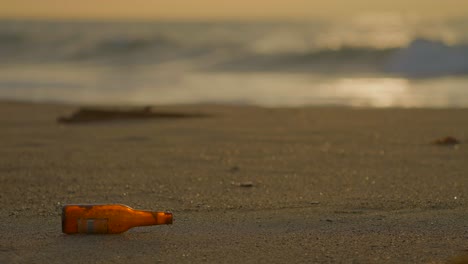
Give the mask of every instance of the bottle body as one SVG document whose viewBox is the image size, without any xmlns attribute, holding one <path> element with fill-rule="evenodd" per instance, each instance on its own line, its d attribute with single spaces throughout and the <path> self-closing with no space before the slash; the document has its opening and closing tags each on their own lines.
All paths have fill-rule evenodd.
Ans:
<svg viewBox="0 0 468 264">
<path fill-rule="evenodd" d="M 166 212 L 154 212 L 150 211 L 136 210 L 124 205 L 116 204 L 112 204 L 110 205 L 64 205 L 62 211 L 62 232 L 69 234 L 83 233 L 92 234 L 115 234 L 124 232 L 133 227 L 153 225 L 172 224 L 172 213 Z"/>
</svg>

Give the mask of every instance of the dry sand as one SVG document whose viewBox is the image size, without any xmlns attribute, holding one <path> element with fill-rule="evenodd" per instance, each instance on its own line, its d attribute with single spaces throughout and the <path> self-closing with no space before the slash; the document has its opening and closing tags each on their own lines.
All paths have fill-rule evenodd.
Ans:
<svg viewBox="0 0 468 264">
<path fill-rule="evenodd" d="M 468 250 L 468 110 L 311 108 L 282 109 L 224 106 L 172 106 L 162 108 L 174 111 L 206 113 L 213 116 L 204 118 L 100 122 L 67 125 L 56 123 L 57 117 L 71 114 L 77 108 L 72 106 L 1 102 L 0 107 L 0 202 L 0 263 L 192 263 L 442 263 Z M 60 208 L 65 203 L 121 203 L 140 209 L 174 211 L 174 225 L 135 228 L 121 235 L 65 235 L 61 233 Z M 463 143 L 457 146 L 437 146 L 430 143 L 443 136 L 454 136 Z"/>
</svg>

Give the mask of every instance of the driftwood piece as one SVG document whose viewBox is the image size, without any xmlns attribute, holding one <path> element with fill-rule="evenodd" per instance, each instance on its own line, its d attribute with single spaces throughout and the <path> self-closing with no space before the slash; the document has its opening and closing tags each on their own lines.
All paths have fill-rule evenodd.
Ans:
<svg viewBox="0 0 468 264">
<path fill-rule="evenodd" d="M 128 120 L 145 119 L 171 119 L 186 118 L 207 117 L 207 114 L 195 113 L 172 112 L 160 111 L 153 111 L 151 107 L 143 107 L 145 108 L 127 110 L 117 109 L 84 108 L 81 108 L 74 113 L 70 116 L 66 117 L 59 117 L 57 121 L 60 123 L 81 123 L 103 121 Z"/>
<path fill-rule="evenodd" d="M 442 138 L 433 141 L 433 145 L 434 144 L 442 146 L 448 146 L 459 145 L 460 143 L 461 142 L 457 139 L 453 137 L 449 136 Z"/>
</svg>

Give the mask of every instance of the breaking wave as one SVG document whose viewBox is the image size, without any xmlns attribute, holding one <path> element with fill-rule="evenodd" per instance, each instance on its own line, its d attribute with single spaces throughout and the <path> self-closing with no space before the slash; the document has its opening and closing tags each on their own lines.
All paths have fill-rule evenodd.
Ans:
<svg viewBox="0 0 468 264">
<path fill-rule="evenodd" d="M 387 62 L 385 70 L 392 73 L 401 74 L 410 77 L 423 77 L 434 76 L 453 75 L 468 74 L 468 45 L 460 45 L 450 46 L 438 41 L 433 41 L 422 39 L 417 39 L 411 43 L 408 47 L 399 50 L 392 55 Z"/>
<path fill-rule="evenodd" d="M 273 71 L 286 72 L 299 71 L 325 73 L 362 72 L 373 72 L 402 75 L 411 78 L 421 78 L 453 75 L 468 74 L 468 45 L 462 44 L 449 45 L 439 41 L 420 38 L 416 38 L 407 46 L 381 49 L 374 47 L 345 45 L 338 49 L 311 47 L 305 50 L 283 50 L 266 54 L 251 48 L 257 39 L 245 36 L 227 40 L 217 35 L 204 35 L 204 39 L 196 34 L 174 33 L 177 29 L 171 30 L 170 26 L 162 30 L 149 30 L 142 32 L 119 32 L 107 33 L 105 27 L 95 31 L 62 29 L 55 32 L 52 27 L 47 33 L 42 29 L 34 31 L 4 26 L 0 30 L 0 64 L 57 63 L 65 64 L 81 62 L 105 64 L 112 66 L 118 63 L 147 64 L 159 64 L 176 60 L 194 64 L 198 70 L 221 71 Z"/>
<path fill-rule="evenodd" d="M 461 75 L 468 74 L 468 45 L 447 45 L 442 42 L 423 39 L 415 39 L 407 47 L 382 49 L 353 47 L 345 47 L 338 49 L 324 49 L 301 54 L 283 54 L 253 55 L 235 59 L 211 67 L 216 70 L 261 71 L 308 71 L 324 73 L 363 72 L 377 72 L 401 75 L 410 78 L 417 78 L 436 77 L 448 75 Z"/>
</svg>

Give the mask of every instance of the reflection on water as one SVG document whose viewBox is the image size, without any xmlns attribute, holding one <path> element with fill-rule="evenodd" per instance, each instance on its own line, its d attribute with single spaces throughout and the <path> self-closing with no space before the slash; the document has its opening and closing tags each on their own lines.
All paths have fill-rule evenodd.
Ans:
<svg viewBox="0 0 468 264">
<path fill-rule="evenodd" d="M 390 107 L 393 106 L 398 105 L 400 101 L 409 95 L 409 89 L 408 80 L 396 78 L 344 78 L 328 84 L 325 84 L 326 88 L 324 89 L 332 92 L 329 97 L 335 96 L 344 100 L 349 100 L 349 105 L 354 106 Z"/>
<path fill-rule="evenodd" d="M 366 78 L 357 77 L 331 78 L 315 77 L 304 74 L 256 74 L 224 74 L 208 75 L 202 74 L 189 76 L 177 81 L 175 85 L 162 88 L 164 92 L 158 103 L 197 103 L 201 102 L 218 103 L 234 103 L 259 105 L 272 107 L 283 106 L 289 107 L 319 105 L 329 105 L 363 107 L 468 107 L 468 92 L 465 88 L 468 84 L 468 77 L 419 80 L 410 80 L 403 78 L 376 77 Z M 135 101 L 144 101 L 148 94 L 154 93 L 154 88 L 133 93 Z"/>
<path fill-rule="evenodd" d="M 0 98 L 33 101 L 54 101 L 87 104 L 183 104 L 206 103 L 248 104 L 272 107 L 289 107 L 323 105 L 332 105 L 362 107 L 468 107 L 468 77 L 453 77 L 413 80 L 397 77 L 367 77 L 313 76 L 306 74 L 268 73 L 182 73 L 169 69 L 160 69 L 148 71 L 137 69 L 121 71 L 110 71 L 106 69 L 92 69 L 87 72 L 73 71 L 68 70 L 61 72 L 59 68 L 42 70 L 37 68 L 30 72 L 22 67 L 21 71 L 7 70 L 0 72 Z M 26 72 L 28 81 L 22 81 L 22 77 Z"/>
</svg>

